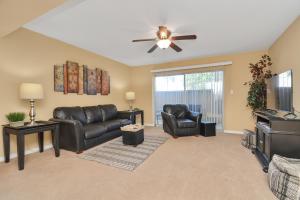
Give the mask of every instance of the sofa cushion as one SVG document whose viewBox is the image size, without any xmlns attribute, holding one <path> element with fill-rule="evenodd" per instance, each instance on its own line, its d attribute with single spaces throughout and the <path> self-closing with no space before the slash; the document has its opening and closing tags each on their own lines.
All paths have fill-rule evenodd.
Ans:
<svg viewBox="0 0 300 200">
<path fill-rule="evenodd" d="M 84 112 L 86 116 L 87 124 L 98 122 L 99 122 L 103 121 L 102 114 L 102 113 L 99 107 L 97 106 L 90 106 L 86 107 L 83 107 Z"/>
<path fill-rule="evenodd" d="M 119 129 L 121 127 L 121 123 L 119 119 L 114 119 L 116 120 L 111 120 L 103 122 L 100 124 L 106 127 L 108 131 L 113 131 L 111 130 Z"/>
<path fill-rule="evenodd" d="M 197 123 L 189 119 L 178 119 L 177 122 L 177 126 L 180 128 L 193 128 L 197 126 Z"/>
<path fill-rule="evenodd" d="M 82 124 L 86 124 L 87 122 L 86 117 L 82 108 L 78 106 L 76 107 L 61 107 L 55 108 L 55 109 L 53 113 L 53 117 L 59 119 L 77 120 L 81 122 Z"/>
<path fill-rule="evenodd" d="M 118 113 L 117 110 L 116 106 L 112 104 L 108 104 L 106 105 L 99 105 L 99 109 L 100 108 L 102 113 L 103 119 L 104 122 L 112 119 L 116 118 Z"/>
<path fill-rule="evenodd" d="M 104 126 L 100 123 L 95 123 L 93 124 L 88 124 L 83 127 L 84 131 L 85 138 L 88 139 L 89 139 L 101 136 L 102 135 L 107 132 L 107 127 Z"/>
<path fill-rule="evenodd" d="M 174 115 L 176 118 L 181 119 L 185 118 L 188 112 L 188 107 L 186 105 L 182 104 L 175 104 L 173 105 L 167 104 L 163 106 L 164 113 L 165 111 L 166 113 Z"/>
</svg>

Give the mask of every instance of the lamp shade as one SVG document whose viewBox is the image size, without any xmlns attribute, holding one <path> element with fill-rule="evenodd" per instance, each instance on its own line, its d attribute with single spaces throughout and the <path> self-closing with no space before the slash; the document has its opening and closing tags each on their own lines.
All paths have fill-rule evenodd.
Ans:
<svg viewBox="0 0 300 200">
<path fill-rule="evenodd" d="M 135 100 L 135 92 L 133 92 L 129 91 L 131 92 L 126 92 L 126 99 L 129 100 Z"/>
<path fill-rule="evenodd" d="M 43 88 L 41 84 L 29 83 L 22 83 L 20 87 L 20 98 L 23 99 L 35 100 L 39 99 L 43 99 Z"/>
</svg>

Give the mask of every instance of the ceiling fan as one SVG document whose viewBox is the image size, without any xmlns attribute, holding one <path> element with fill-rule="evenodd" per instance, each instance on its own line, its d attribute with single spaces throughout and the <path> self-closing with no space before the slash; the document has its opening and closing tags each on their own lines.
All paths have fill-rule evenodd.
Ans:
<svg viewBox="0 0 300 200">
<path fill-rule="evenodd" d="M 159 26 L 159 29 L 156 34 L 157 36 L 156 38 L 146 39 L 141 39 L 131 41 L 133 42 L 137 42 L 152 41 L 156 41 L 156 43 L 149 51 L 148 49 L 148 53 L 152 53 L 157 47 L 160 47 L 162 49 L 167 49 L 169 46 L 177 52 L 181 52 L 183 50 L 172 41 L 181 40 L 194 40 L 198 37 L 195 35 L 189 35 L 175 36 L 171 36 L 171 31 L 166 28 L 168 27 L 163 26 Z"/>
</svg>

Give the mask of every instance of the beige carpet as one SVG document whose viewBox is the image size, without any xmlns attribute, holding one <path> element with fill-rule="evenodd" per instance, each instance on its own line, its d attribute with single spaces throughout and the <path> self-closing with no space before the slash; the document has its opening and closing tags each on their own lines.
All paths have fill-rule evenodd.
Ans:
<svg viewBox="0 0 300 200">
<path fill-rule="evenodd" d="M 276 199 L 268 189 L 266 177 L 254 155 L 240 145 L 240 135 L 219 134 L 215 137 L 206 138 L 202 137 L 188 137 L 175 139 L 171 138 L 161 146 L 141 165 L 135 171 L 131 172 L 93 162 L 80 159 L 74 153 L 62 150 L 60 158 L 55 158 L 52 149 L 41 154 L 37 153 L 25 157 L 25 171 L 18 171 L 16 159 L 12 160 L 9 164 L 0 163 L 0 199 L 7 200 L 39 200 L 43 199 L 56 200 L 84 200 L 121 200 L 125 199 L 132 200 L 195 200 L 201 199 L 206 200 L 235 200 L 251 200 Z M 145 133 L 150 135 L 157 134 L 162 135 L 164 134 L 159 128 L 146 128 Z"/>
</svg>

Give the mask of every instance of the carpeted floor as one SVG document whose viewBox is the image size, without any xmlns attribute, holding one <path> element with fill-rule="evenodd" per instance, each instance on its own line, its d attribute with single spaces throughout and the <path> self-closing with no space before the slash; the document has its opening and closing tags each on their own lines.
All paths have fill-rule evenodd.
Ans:
<svg viewBox="0 0 300 200">
<path fill-rule="evenodd" d="M 132 172 L 81 159 L 74 153 L 62 150 L 60 158 L 55 158 L 52 149 L 41 154 L 37 153 L 26 156 L 25 161 L 25 170 L 18 172 L 16 158 L 8 164 L 0 163 L 0 200 L 36 200 L 44 199 L 55 200 L 76 199 L 95 200 L 121 200 L 125 199 L 136 200 L 193 200 L 197 199 L 212 200 L 235 200 L 251 200 L 276 199 L 268 188 L 266 177 L 254 155 L 240 145 L 240 135 L 220 134 L 215 137 L 206 138 L 201 136 L 197 137 L 187 137 L 175 139 L 171 138 L 162 145 L 142 164 L 136 170 Z M 167 135 L 157 128 L 145 128 L 145 135 Z"/>
</svg>

